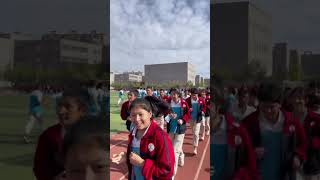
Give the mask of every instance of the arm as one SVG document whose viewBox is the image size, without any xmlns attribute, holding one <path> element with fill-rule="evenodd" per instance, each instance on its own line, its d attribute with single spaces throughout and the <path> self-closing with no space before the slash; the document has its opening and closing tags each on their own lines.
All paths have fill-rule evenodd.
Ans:
<svg viewBox="0 0 320 180">
<path fill-rule="evenodd" d="M 187 103 L 183 103 L 185 104 L 185 108 L 183 108 L 184 113 L 183 111 L 184 114 L 182 119 L 184 122 L 185 125 L 191 118 L 190 115 L 190 109 Z"/>
<path fill-rule="evenodd" d="M 171 178 L 173 174 L 174 168 L 175 159 L 173 147 L 168 135 L 166 135 L 164 131 L 162 131 L 157 133 L 157 140 L 161 142 L 156 145 L 160 147 L 157 151 L 156 160 L 146 159 L 144 165 L 142 169 L 142 173 L 146 180 L 150 180 L 154 177 L 159 178 Z"/>
<path fill-rule="evenodd" d="M 126 102 L 122 104 L 121 109 L 120 115 L 122 120 L 127 120 L 128 116 L 127 115 L 127 102 Z"/>
<path fill-rule="evenodd" d="M 50 153 L 50 149 L 47 136 L 44 134 L 42 134 L 39 139 L 38 144 L 36 150 L 34 161 L 33 171 L 37 179 L 38 180 L 51 180 L 55 177 L 54 176 L 52 171 L 49 170 L 53 167 L 50 166 L 52 162 L 49 158 L 53 156 Z"/>
<path fill-rule="evenodd" d="M 306 135 L 305 131 L 303 127 L 300 123 L 299 121 L 295 120 L 296 134 L 297 146 L 295 150 L 295 152 L 299 158 L 299 159 L 303 161 L 306 160 L 307 141 Z"/>
</svg>

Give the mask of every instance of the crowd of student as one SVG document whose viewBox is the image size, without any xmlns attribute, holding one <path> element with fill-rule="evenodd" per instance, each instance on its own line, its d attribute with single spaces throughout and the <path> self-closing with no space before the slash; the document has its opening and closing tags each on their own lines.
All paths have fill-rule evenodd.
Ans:
<svg viewBox="0 0 320 180">
<path fill-rule="evenodd" d="M 213 179 L 220 180 L 296 180 L 316 180 L 320 179 L 320 117 L 319 113 L 320 103 L 320 94 L 317 85 L 311 84 L 305 87 L 285 88 L 273 82 L 264 82 L 257 87 L 223 88 L 216 86 L 212 88 L 212 94 L 211 129 L 211 165 L 213 169 Z"/>
<path fill-rule="evenodd" d="M 55 100 L 55 107 L 57 119 L 57 123 L 43 131 L 38 139 L 33 165 L 33 171 L 37 180 L 78 180 L 85 179 L 100 180 L 109 178 L 108 154 L 109 150 L 108 145 L 109 141 L 107 120 L 105 116 L 107 108 L 109 108 L 107 99 L 108 93 L 101 90 L 101 84 L 95 85 L 92 81 L 89 85 L 85 87 L 78 85 L 67 85 L 63 88 L 52 95 Z M 24 139 L 26 143 L 31 142 L 30 133 L 35 123 L 42 125 L 45 118 L 43 114 L 46 109 L 44 97 L 46 95 L 40 85 L 34 85 L 29 100 L 29 112 L 30 118 L 26 126 Z"/>
<path fill-rule="evenodd" d="M 129 168 L 129 179 L 136 180 L 144 179 L 148 180 L 155 179 L 173 179 L 177 172 L 179 166 L 184 166 L 184 154 L 183 147 L 184 139 L 187 128 L 187 124 L 191 124 L 193 136 L 193 154 L 197 156 L 199 140 L 204 140 L 205 135 L 210 136 L 210 92 L 204 89 L 199 91 L 197 88 L 192 88 L 188 91 L 182 91 L 178 89 L 162 90 L 154 90 L 150 87 L 147 87 L 145 92 L 137 90 L 132 90 L 127 93 L 128 97 L 128 101 L 124 102 L 121 107 L 121 116 L 122 120 L 126 121 L 127 130 L 130 132 L 127 152 L 114 155 L 112 161 L 119 164 L 126 161 Z"/>
</svg>

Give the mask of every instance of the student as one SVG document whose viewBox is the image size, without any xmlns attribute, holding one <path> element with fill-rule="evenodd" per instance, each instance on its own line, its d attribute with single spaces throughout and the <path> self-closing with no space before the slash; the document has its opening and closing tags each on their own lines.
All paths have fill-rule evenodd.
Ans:
<svg viewBox="0 0 320 180">
<path fill-rule="evenodd" d="M 264 83 L 258 88 L 259 109 L 250 115 L 242 121 L 248 132 L 257 156 L 258 168 L 261 174 L 262 180 L 270 180 L 268 179 L 276 180 L 291 179 L 296 176 L 296 174 L 302 164 L 306 159 L 307 140 L 303 127 L 300 123 L 292 114 L 281 109 L 282 99 L 282 91 L 280 87 L 273 83 Z"/>
<path fill-rule="evenodd" d="M 202 136 L 201 139 L 204 139 L 206 133 L 207 136 L 211 135 L 210 134 L 210 92 L 205 90 L 201 90 L 201 94 L 200 92 L 201 97 L 205 102 L 206 109 L 205 112 L 201 126 L 203 130 L 202 132 Z"/>
<path fill-rule="evenodd" d="M 63 148 L 62 152 L 63 156 L 65 171 L 61 180 L 105 180 L 109 178 L 109 165 L 108 161 L 109 153 L 109 137 L 106 131 L 107 125 L 107 121 L 94 117 L 89 118 L 85 117 L 79 121 L 66 133 L 63 144 Z"/>
<path fill-rule="evenodd" d="M 308 141 L 307 158 L 304 163 L 302 175 L 304 178 L 306 180 L 320 179 L 320 155 L 319 157 L 320 151 L 320 116 L 314 112 L 308 109 L 306 104 L 308 100 L 306 94 L 305 89 L 301 87 L 296 87 L 298 88 L 293 89 L 289 95 L 290 100 L 292 109 L 292 113 L 295 118 L 299 119 L 304 126 L 306 133 Z"/>
<path fill-rule="evenodd" d="M 99 96 L 98 92 L 96 88 L 95 81 L 90 81 L 88 85 L 88 92 L 90 96 L 89 106 L 88 113 L 88 114 L 92 116 L 99 116 L 101 111 L 101 107 L 99 105 L 98 95 Z"/>
<path fill-rule="evenodd" d="M 128 131 L 130 131 L 131 124 L 131 120 L 129 108 L 131 104 L 138 96 L 138 91 L 136 90 L 131 90 L 133 91 L 129 91 L 128 95 L 127 93 L 128 99 L 128 101 L 124 102 L 121 107 L 121 110 L 120 115 L 122 119 L 126 121 L 126 126 Z"/>
<path fill-rule="evenodd" d="M 149 85 L 146 89 L 146 96 L 153 96 L 153 92 L 152 87 L 149 87 Z"/>
<path fill-rule="evenodd" d="M 254 151 L 250 140 L 247 132 L 242 126 L 235 122 L 232 116 L 224 112 L 220 108 L 220 104 L 223 100 L 222 93 L 215 89 L 215 101 L 211 103 L 211 128 L 212 126 L 211 135 L 210 153 L 211 155 L 211 166 L 213 169 L 214 173 L 211 179 L 232 180 L 259 180 L 259 174 L 256 165 L 256 159 Z"/>
<path fill-rule="evenodd" d="M 56 178 L 60 177 L 63 170 L 63 166 L 61 158 L 61 152 L 62 144 L 65 133 L 74 123 L 78 121 L 87 114 L 89 96 L 86 90 L 76 90 L 72 89 L 64 92 L 61 100 L 58 107 L 57 113 L 59 120 L 59 122 L 45 130 L 40 136 L 38 142 L 35 155 L 34 162 L 33 170 L 37 180 L 53 180 Z"/>
<path fill-rule="evenodd" d="M 164 100 L 162 101 L 168 102 L 168 98 L 169 98 L 165 93 L 164 89 L 160 89 L 160 94 L 159 99 Z"/>
<path fill-rule="evenodd" d="M 40 85 L 35 85 L 33 90 L 30 95 L 29 100 L 29 118 L 30 118 L 27 124 L 26 124 L 24 137 L 23 137 L 25 142 L 27 143 L 31 142 L 30 141 L 29 137 L 32 130 L 35 122 L 38 123 L 38 124 L 42 131 L 43 127 L 43 93 L 41 90 Z"/>
<path fill-rule="evenodd" d="M 122 89 L 120 89 L 118 95 L 118 103 L 116 104 L 121 105 L 119 104 L 123 101 L 124 95 L 124 90 Z"/>
<path fill-rule="evenodd" d="M 150 102 L 154 102 L 152 103 L 151 103 L 153 110 L 153 117 L 155 121 L 161 129 L 164 129 L 164 115 L 167 114 L 170 108 L 169 104 L 165 101 L 159 99 L 158 97 L 154 96 L 147 96 L 144 98 Z"/>
<path fill-rule="evenodd" d="M 188 105 L 190 108 L 191 120 L 192 118 L 191 124 L 193 132 L 193 148 L 194 146 L 193 153 L 195 155 L 197 155 L 197 149 L 199 141 L 199 139 L 204 141 L 204 137 L 199 138 L 200 128 L 203 118 L 205 114 L 206 110 L 205 100 L 204 100 L 200 97 L 198 97 L 198 91 L 196 88 L 192 88 L 191 91 L 191 97 L 190 97 L 185 101 L 189 104 Z"/>
<path fill-rule="evenodd" d="M 239 90 L 238 97 L 238 103 L 236 107 L 235 108 L 234 112 L 232 114 L 237 122 L 239 122 L 243 120 L 246 117 L 252 113 L 256 111 L 256 109 L 248 104 L 249 102 L 249 92 L 246 88 L 242 88 Z"/>
<path fill-rule="evenodd" d="M 130 132 L 127 153 L 122 153 L 114 155 L 112 161 L 118 164 L 124 162 L 126 156 L 129 172 L 128 176 L 129 180 L 149 180 L 156 179 L 171 180 L 173 175 L 175 159 L 172 144 L 168 136 L 154 121 L 152 117 L 153 111 L 152 106 L 148 100 L 144 98 L 145 99 L 138 99 L 134 100 L 130 106 L 130 114 L 132 121 L 134 124 L 134 129 Z"/>
</svg>

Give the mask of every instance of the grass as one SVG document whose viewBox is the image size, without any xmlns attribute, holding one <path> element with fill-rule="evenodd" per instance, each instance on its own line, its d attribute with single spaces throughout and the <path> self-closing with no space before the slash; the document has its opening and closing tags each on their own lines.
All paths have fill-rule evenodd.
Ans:
<svg viewBox="0 0 320 180">
<path fill-rule="evenodd" d="M 118 94 L 115 92 L 111 92 L 110 101 L 110 131 L 111 135 L 122 131 L 127 131 L 125 121 L 122 120 L 120 116 L 120 110 L 121 106 L 117 105 L 118 98 Z"/>
<path fill-rule="evenodd" d="M 0 179 L 17 179 L 32 180 L 36 178 L 34 178 L 32 170 L 34 154 L 38 137 L 41 133 L 39 129 L 35 126 L 31 135 L 32 143 L 26 145 L 23 140 L 24 128 L 28 120 L 28 95 L 0 95 L 0 112 L 1 116 L 0 123 L 1 123 L 0 130 Z M 48 104 L 45 108 L 44 117 L 45 122 L 43 126 L 48 127 L 56 123 L 56 118 L 54 110 L 54 103 L 52 99 L 48 99 Z"/>
</svg>

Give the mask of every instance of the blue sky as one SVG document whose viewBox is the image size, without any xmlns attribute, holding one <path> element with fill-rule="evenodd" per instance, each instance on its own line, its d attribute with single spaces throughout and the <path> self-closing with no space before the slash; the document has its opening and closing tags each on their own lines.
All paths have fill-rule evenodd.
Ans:
<svg viewBox="0 0 320 180">
<path fill-rule="evenodd" d="M 195 65 L 197 73 L 205 77 L 209 77 L 210 55 L 210 11 L 209 0 L 110 0 L 110 61 L 111 71 L 118 72 L 136 70 L 144 71 L 144 64 L 179 62 L 187 61 Z"/>
</svg>

